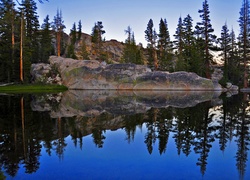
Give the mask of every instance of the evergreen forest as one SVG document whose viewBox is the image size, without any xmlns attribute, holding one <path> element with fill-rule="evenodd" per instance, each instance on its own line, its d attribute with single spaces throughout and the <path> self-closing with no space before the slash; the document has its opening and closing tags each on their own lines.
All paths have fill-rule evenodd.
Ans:
<svg viewBox="0 0 250 180">
<path fill-rule="evenodd" d="M 131 63 L 148 65 L 152 70 L 160 70 L 172 72 L 177 71 L 181 71 L 194 72 L 203 77 L 210 78 L 213 72 L 214 67 L 219 66 L 215 60 L 213 52 L 218 52 L 223 62 L 219 67 L 223 70 L 223 77 L 220 82 L 222 85 L 229 82 L 244 88 L 248 87 L 249 81 L 249 71 L 250 29 L 250 11 L 249 0 L 242 0 L 242 6 L 239 12 L 239 17 L 238 21 L 240 29 L 239 34 L 235 34 L 234 30 L 228 28 L 227 23 L 221 25 L 221 33 L 219 37 L 214 34 L 214 30 L 210 19 L 209 0 L 204 0 L 198 12 L 200 17 L 200 22 L 194 22 L 190 14 L 179 18 L 173 40 L 170 39 L 170 34 L 168 28 L 168 23 L 166 18 L 161 18 L 158 23 L 159 29 L 157 33 L 155 29 L 155 23 L 151 18 L 145 26 L 146 28 L 144 32 L 147 46 L 143 48 L 142 44 L 136 44 L 135 36 L 131 26 L 124 30 L 127 36 L 123 44 L 122 55 L 117 61 L 121 63 Z M 27 83 L 31 82 L 30 69 L 31 64 L 36 63 L 48 63 L 49 56 L 53 55 L 73 58 L 74 59 L 92 59 L 90 55 L 95 55 L 96 60 L 112 63 L 112 57 L 105 51 L 104 44 L 106 40 L 103 36 L 105 32 L 102 21 L 95 22 L 91 34 L 91 52 L 86 40 L 83 36 L 81 19 L 77 24 L 74 21 L 69 36 L 64 31 L 66 27 L 63 18 L 62 12 L 59 8 L 53 18 L 46 16 L 42 24 L 39 23 L 37 9 L 37 3 L 45 3 L 45 1 L 39 0 L 0 0 L 0 83 L 23 82 Z M 80 50 L 81 58 L 78 55 Z"/>
</svg>

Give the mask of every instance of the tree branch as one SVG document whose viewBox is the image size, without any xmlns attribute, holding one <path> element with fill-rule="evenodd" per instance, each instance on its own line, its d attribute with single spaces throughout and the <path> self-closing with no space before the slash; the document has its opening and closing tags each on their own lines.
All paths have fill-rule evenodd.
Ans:
<svg viewBox="0 0 250 180">
<path fill-rule="evenodd" d="M 41 3 L 43 3 L 45 1 L 49 2 L 48 1 L 50 0 L 37 0 Z M 19 0 L 16 0 L 19 5 L 20 5 Z"/>
</svg>

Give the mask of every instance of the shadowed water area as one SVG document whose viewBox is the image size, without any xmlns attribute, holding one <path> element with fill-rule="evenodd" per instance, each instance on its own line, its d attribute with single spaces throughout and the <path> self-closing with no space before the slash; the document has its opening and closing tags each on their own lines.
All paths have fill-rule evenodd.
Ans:
<svg viewBox="0 0 250 180">
<path fill-rule="evenodd" d="M 72 90 L 57 94 L 6 94 L 0 95 L 0 164 L 1 168 L 0 178 L 13 179 L 250 179 L 250 164 L 248 160 L 250 137 L 249 125 L 250 121 L 249 94 L 240 94 L 229 97 L 225 94 L 221 95 L 217 92 L 201 91 L 168 91 L 75 91 Z"/>
</svg>

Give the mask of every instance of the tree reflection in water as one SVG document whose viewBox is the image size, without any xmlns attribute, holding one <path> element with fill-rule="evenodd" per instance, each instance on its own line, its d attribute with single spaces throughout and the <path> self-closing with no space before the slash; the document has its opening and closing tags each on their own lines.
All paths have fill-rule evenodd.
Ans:
<svg viewBox="0 0 250 180">
<path fill-rule="evenodd" d="M 83 138 L 88 135 L 92 135 L 93 141 L 97 148 L 102 148 L 105 144 L 105 130 L 111 130 L 124 129 L 126 136 L 125 140 L 129 143 L 133 142 L 137 128 L 141 129 L 145 124 L 146 130 L 144 138 L 144 142 L 149 154 L 156 150 L 161 154 L 166 153 L 169 138 L 173 138 L 175 142 L 178 155 L 183 154 L 188 157 L 192 151 L 198 155 L 197 164 L 200 168 L 201 174 L 204 175 L 206 171 L 210 151 L 214 141 L 218 139 L 220 151 L 225 152 L 228 143 L 235 139 L 237 146 L 237 152 L 235 156 L 236 166 L 241 177 L 244 178 L 249 149 L 248 147 L 250 139 L 249 130 L 250 119 L 248 94 L 242 94 L 227 98 L 223 98 L 223 102 L 219 105 L 214 106 L 212 101 L 203 102 L 193 107 L 177 108 L 169 106 L 159 108 L 154 106 L 144 112 L 135 113 L 135 110 L 125 110 L 117 104 L 121 99 L 116 100 L 108 99 L 108 102 L 98 102 L 94 107 L 100 110 L 101 113 L 97 113 L 92 109 L 90 114 L 89 104 L 84 106 L 86 113 L 82 116 L 78 115 L 74 116 L 51 118 L 51 111 L 59 111 L 60 107 L 53 101 L 51 109 L 46 109 L 44 103 L 43 112 L 38 112 L 31 109 L 30 102 L 34 97 L 30 95 L 0 96 L 0 108 L 1 112 L 5 112 L 0 115 L 0 161 L 1 169 L 10 176 L 15 177 L 21 165 L 25 167 L 26 173 L 35 173 L 40 167 L 39 158 L 41 155 L 41 149 L 44 148 L 49 156 L 54 151 L 59 158 L 63 160 L 65 148 L 67 145 L 65 138 L 70 135 L 75 146 L 82 149 L 83 145 Z M 110 110 L 114 102 L 115 108 L 112 113 L 102 110 L 98 103 L 103 104 Z M 135 101 L 136 99 L 126 97 L 125 102 Z M 158 150 L 154 149 L 156 141 L 158 144 Z M 142 109 L 140 103 L 136 104 Z M 169 137 L 171 132 L 174 137 Z M 0 177 L 3 175 L 0 170 Z M 124 106 L 127 103 L 122 102 Z M 123 114 L 118 112 L 126 112 Z"/>
</svg>

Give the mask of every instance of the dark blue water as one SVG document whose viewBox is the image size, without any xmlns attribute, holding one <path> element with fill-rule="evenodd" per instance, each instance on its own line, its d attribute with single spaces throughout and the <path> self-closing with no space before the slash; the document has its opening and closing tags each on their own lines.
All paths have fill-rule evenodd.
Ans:
<svg viewBox="0 0 250 180">
<path fill-rule="evenodd" d="M 79 104 L 73 103 L 76 108 L 72 109 L 73 105 L 66 104 L 63 99 L 59 101 L 49 100 L 51 107 L 45 104 L 37 103 L 39 98 L 29 95 L 1 96 L 0 111 L 8 113 L 0 115 L 0 154 L 2 174 L 0 178 L 13 179 L 250 179 L 250 164 L 248 160 L 250 136 L 249 127 L 250 120 L 247 95 L 240 94 L 229 98 L 219 97 L 216 103 L 212 100 L 202 102 L 190 107 L 177 107 L 168 106 L 157 108 L 153 105 L 149 107 L 145 100 L 137 99 L 135 104 L 128 103 L 128 97 L 121 97 L 120 101 L 107 98 L 103 102 L 103 97 L 94 100 L 95 104 L 91 109 L 92 115 L 88 108 L 94 103 L 89 98 Z M 112 103 L 116 110 L 111 113 Z M 144 113 L 136 111 L 144 108 Z M 133 110 L 134 105 L 137 104 L 137 110 Z M 66 108 L 68 112 L 61 112 Z M 62 113 L 65 117 L 59 117 Z M 100 105 L 104 103 L 105 107 Z"/>
<path fill-rule="evenodd" d="M 54 151 L 49 157 L 44 148 L 42 149 L 40 159 L 39 157 L 40 167 L 38 171 L 32 174 L 25 174 L 25 170 L 22 166 L 15 178 L 20 179 L 105 179 L 238 179 L 239 175 L 236 166 L 236 161 L 235 157 L 237 148 L 234 143 L 230 144 L 226 151 L 223 154 L 219 149 L 218 142 L 213 143 L 213 146 L 210 151 L 207 163 L 207 169 L 205 174 L 203 177 L 200 171 L 200 167 L 196 165 L 199 155 L 192 153 L 187 157 L 183 154 L 179 155 L 176 150 L 176 146 L 174 140 L 170 137 L 167 149 L 164 154 L 160 155 L 157 149 L 158 143 L 155 143 L 155 149 L 151 155 L 148 152 L 145 146 L 144 141 L 145 129 L 141 133 L 139 129 L 135 137 L 134 141 L 129 144 L 124 140 L 126 136 L 123 130 L 118 130 L 114 132 L 108 130 L 105 134 L 107 139 L 103 148 L 96 148 L 91 137 L 89 136 L 83 139 L 83 148 L 75 147 L 70 136 L 65 138 L 67 144 L 62 159 L 58 158 Z M 249 178 L 249 172 L 244 175 Z"/>
</svg>

